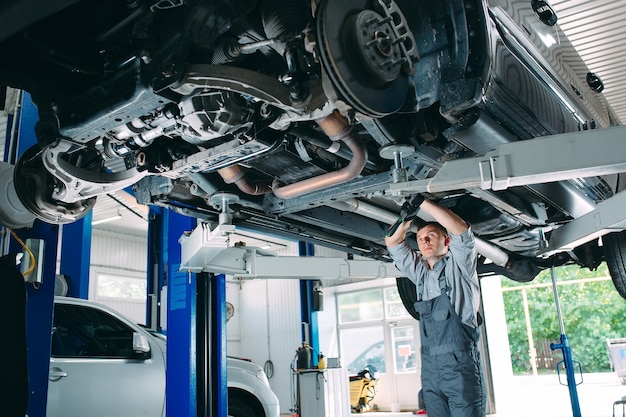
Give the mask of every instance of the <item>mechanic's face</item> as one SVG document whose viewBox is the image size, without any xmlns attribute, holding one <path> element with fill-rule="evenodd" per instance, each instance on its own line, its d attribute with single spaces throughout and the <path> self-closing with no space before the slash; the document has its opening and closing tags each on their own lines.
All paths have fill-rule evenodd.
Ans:
<svg viewBox="0 0 626 417">
<path fill-rule="evenodd" d="M 438 260 L 447 253 L 450 240 L 450 237 L 437 227 L 432 225 L 427 225 L 418 231 L 416 237 L 419 250 L 423 257 L 428 261 L 431 266 Z"/>
</svg>

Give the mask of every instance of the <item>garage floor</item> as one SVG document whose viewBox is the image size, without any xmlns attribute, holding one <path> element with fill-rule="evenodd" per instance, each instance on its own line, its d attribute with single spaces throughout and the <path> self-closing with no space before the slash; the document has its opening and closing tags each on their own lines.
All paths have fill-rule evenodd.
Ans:
<svg viewBox="0 0 626 417">
<path fill-rule="evenodd" d="M 559 384 L 557 376 L 553 375 L 542 376 L 512 377 L 510 389 L 497 391 L 497 417 L 572 417 L 572 409 L 568 387 Z M 626 395 L 626 385 L 623 385 L 615 373 L 594 373 L 592 374 L 583 374 L 583 383 L 577 386 L 581 415 L 588 417 L 613 417 L 613 403 Z M 622 417 L 621 406 L 615 416 Z"/>
<path fill-rule="evenodd" d="M 545 376 L 518 376 L 512 377 L 509 383 L 495 388 L 496 394 L 497 413 L 489 416 L 496 417 L 572 417 L 572 410 L 568 388 L 559 384 L 557 375 L 547 375 Z M 623 385 L 615 373 L 595 373 L 593 374 L 583 374 L 583 383 L 577 386 L 577 390 L 581 412 L 584 417 L 613 417 L 613 403 L 626 397 L 626 385 Z M 415 415 L 410 412 L 395 413 L 383 412 L 370 412 L 361 414 L 352 414 L 352 417 L 407 417 Z M 616 410 L 615 417 L 622 417 L 622 409 L 620 405 Z"/>
</svg>

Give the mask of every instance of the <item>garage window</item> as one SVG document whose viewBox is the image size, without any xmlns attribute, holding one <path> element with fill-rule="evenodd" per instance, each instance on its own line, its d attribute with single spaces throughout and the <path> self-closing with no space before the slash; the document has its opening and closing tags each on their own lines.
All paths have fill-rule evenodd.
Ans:
<svg viewBox="0 0 626 417">
<path fill-rule="evenodd" d="M 342 359 L 351 374 L 359 373 L 366 365 L 374 366 L 379 373 L 386 373 L 391 368 L 398 372 L 415 372 L 415 346 L 413 329 L 414 321 L 404 307 L 396 286 L 376 288 L 343 293 L 337 295 L 339 333 Z M 386 345 L 393 351 L 393 355 L 386 355 Z M 393 360 L 394 367 L 387 367 L 387 360 Z M 408 325 L 399 325 L 406 320 L 410 321 Z"/>
<path fill-rule="evenodd" d="M 404 307 L 396 287 L 385 287 L 338 294 L 337 299 L 339 315 L 339 324 L 343 324 L 365 322 L 375 320 L 394 319 L 398 318 L 409 317 L 409 314 Z"/>
<path fill-rule="evenodd" d="M 379 320 L 383 319 L 384 315 L 382 293 L 382 289 L 373 289 L 340 294 L 337 297 L 339 316 L 339 324 L 363 322 L 374 320 Z"/>
<path fill-rule="evenodd" d="M 141 278 L 137 278 L 125 276 L 97 273 L 97 277 L 96 294 L 97 298 L 108 298 L 124 300 L 138 300 L 145 301 L 147 297 L 147 291 L 145 277 Z"/>
</svg>

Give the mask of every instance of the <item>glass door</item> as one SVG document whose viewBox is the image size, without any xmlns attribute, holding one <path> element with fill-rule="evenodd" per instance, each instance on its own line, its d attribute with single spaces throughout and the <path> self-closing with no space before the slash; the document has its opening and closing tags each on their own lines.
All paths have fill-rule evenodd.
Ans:
<svg viewBox="0 0 626 417">
<path fill-rule="evenodd" d="M 421 386 L 420 374 L 421 366 L 418 353 L 419 346 L 419 330 L 417 325 L 417 321 L 411 318 L 394 321 L 388 323 L 388 337 L 391 347 L 390 351 L 392 355 L 392 365 L 388 371 L 389 380 L 393 383 L 393 387 L 390 399 L 390 408 L 393 412 L 408 408 L 415 409 L 419 403 L 417 397 Z"/>
<path fill-rule="evenodd" d="M 421 386 L 419 371 L 420 367 L 418 351 L 419 345 L 419 335 L 418 322 L 411 317 L 404 307 L 395 286 L 370 289 L 341 294 L 337 296 L 340 348 L 342 365 L 347 368 L 350 375 L 356 375 L 368 366 L 375 368 L 377 380 L 376 391 L 372 404 L 378 405 L 379 409 L 397 411 L 401 409 L 416 409 L 418 404 L 417 396 Z"/>
</svg>

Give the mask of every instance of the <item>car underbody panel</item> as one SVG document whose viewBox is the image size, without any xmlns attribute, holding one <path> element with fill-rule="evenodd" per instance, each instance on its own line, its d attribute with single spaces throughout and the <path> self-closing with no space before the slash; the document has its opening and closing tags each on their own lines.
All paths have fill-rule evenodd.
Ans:
<svg viewBox="0 0 626 417">
<path fill-rule="evenodd" d="M 109 0 L 98 2 L 74 1 L 46 16 L 30 16 L 0 33 L 0 53 L 13 59 L 0 69 L 0 85 L 27 90 L 39 110 L 38 145 L 24 154 L 15 166 L 15 188 L 22 203 L 41 220 L 53 223 L 71 223 L 88 213 L 99 195 L 131 186 L 140 203 L 162 206 L 216 223 L 222 210 L 212 196 L 228 194 L 233 224 L 330 246 L 350 253 L 386 260 L 383 236 L 406 196 L 392 191 L 393 184 L 433 179 L 448 162 L 481 157 L 503 145 L 542 136 L 611 127 L 615 119 L 595 79 L 580 71 L 585 68 L 561 30 L 525 0 L 448 0 L 442 1 L 372 0 L 156 1 Z M 495 266 L 482 257 L 480 270 L 527 282 L 548 265 L 574 262 L 593 269 L 604 259 L 596 238 L 545 259 L 541 237 L 581 216 L 619 192 L 620 171 L 491 189 L 462 185 L 423 193 L 465 217 L 486 247 L 505 255 L 506 263 Z"/>
</svg>

